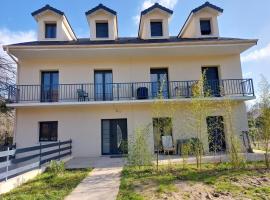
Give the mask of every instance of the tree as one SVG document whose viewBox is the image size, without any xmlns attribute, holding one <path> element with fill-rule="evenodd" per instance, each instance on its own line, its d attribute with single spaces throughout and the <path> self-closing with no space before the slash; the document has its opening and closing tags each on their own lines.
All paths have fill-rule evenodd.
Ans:
<svg viewBox="0 0 270 200">
<path fill-rule="evenodd" d="M 134 130 L 134 135 L 131 139 L 128 145 L 129 147 L 127 160 L 127 164 L 131 166 L 136 166 L 140 167 L 142 166 L 151 165 L 152 163 L 152 154 L 148 144 L 149 134 L 149 126 L 145 126 L 147 127 L 142 127 L 136 128 L 135 132 Z"/>
<path fill-rule="evenodd" d="M 231 164 L 233 168 L 240 168 L 244 166 L 245 164 L 245 160 L 243 155 L 241 154 L 242 150 L 242 146 L 239 139 L 240 134 L 238 133 L 234 124 L 237 119 L 234 118 L 235 114 L 233 113 L 234 107 L 234 106 L 238 103 L 234 101 L 229 99 L 224 99 L 222 103 L 220 105 L 220 109 L 224 109 L 224 119 L 226 123 L 226 132 L 228 149 L 229 157 L 230 164 Z"/>
<path fill-rule="evenodd" d="M 14 121 L 15 117 L 15 113 L 13 109 L 7 107 L 6 104 L 8 100 L 8 96 L 9 86 L 15 84 L 16 72 L 16 64 L 8 58 L 7 57 L 6 55 L 0 54 L 0 144 L 3 144 L 7 143 L 7 138 L 11 137 L 13 133 Z"/>
<path fill-rule="evenodd" d="M 195 155 L 196 159 L 197 168 L 201 169 L 202 159 L 203 153 L 204 155 L 203 140 L 205 135 L 204 122 L 207 116 L 210 114 L 211 110 L 211 104 L 209 100 L 208 99 L 211 95 L 209 86 L 211 87 L 207 81 L 206 82 L 205 74 L 202 74 L 199 81 L 195 82 L 191 87 L 192 93 L 191 107 L 190 108 L 192 115 L 189 123 L 191 127 L 196 134 L 196 140 L 193 140 L 192 147 L 193 145 L 193 154 Z"/>
<path fill-rule="evenodd" d="M 261 78 L 261 80 L 259 84 L 260 92 L 259 98 L 260 116 L 260 134 L 262 139 L 265 152 L 265 162 L 266 166 L 269 170 L 270 166 L 269 155 L 270 132 L 270 85 L 266 78 L 262 75 Z"/>
<path fill-rule="evenodd" d="M 159 165 L 159 154 L 162 149 L 162 145 L 161 136 L 168 134 L 172 134 L 172 119 L 176 112 L 177 108 L 176 104 L 171 101 L 167 101 L 164 99 L 169 92 L 167 88 L 168 88 L 167 84 L 169 83 L 164 80 L 160 83 L 160 84 L 155 98 L 151 108 L 152 110 L 152 115 L 155 120 L 154 120 L 152 125 L 156 128 L 156 135 L 154 132 L 154 144 L 156 140 L 156 142 L 154 151 L 156 152 L 156 167 L 158 171 Z M 170 164 L 170 162 L 167 163 Z"/>
</svg>

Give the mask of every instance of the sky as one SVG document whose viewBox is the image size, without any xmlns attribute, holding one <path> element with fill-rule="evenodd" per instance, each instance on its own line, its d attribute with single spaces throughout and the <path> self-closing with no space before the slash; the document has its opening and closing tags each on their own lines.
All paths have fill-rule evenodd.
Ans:
<svg viewBox="0 0 270 200">
<path fill-rule="evenodd" d="M 36 40 L 36 33 L 37 25 L 35 20 L 31 15 L 32 12 L 48 4 L 64 12 L 76 34 L 79 37 L 90 37 L 89 29 L 85 15 L 85 12 L 101 3 L 110 8 L 117 11 L 119 35 L 121 37 L 137 36 L 139 19 L 140 13 L 143 9 L 147 8 L 156 2 L 174 11 L 169 23 L 170 35 L 174 36 L 178 34 L 189 14 L 191 10 L 205 3 L 205 0 L 1 0 L 0 15 L 0 45 L 20 42 Z M 270 82 L 270 0 L 210 0 L 210 3 L 214 4 L 224 9 L 223 13 L 219 18 L 219 22 L 220 36 L 225 37 L 229 37 L 253 39 L 259 39 L 258 45 L 245 52 L 241 55 L 243 74 L 245 78 L 253 78 L 256 89 L 262 73 Z"/>
</svg>

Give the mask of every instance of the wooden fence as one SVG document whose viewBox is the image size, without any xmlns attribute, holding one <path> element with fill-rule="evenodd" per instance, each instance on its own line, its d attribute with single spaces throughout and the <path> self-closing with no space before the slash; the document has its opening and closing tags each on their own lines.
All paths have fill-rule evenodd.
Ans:
<svg viewBox="0 0 270 200">
<path fill-rule="evenodd" d="M 52 143 L 44 144 L 40 143 L 39 145 L 29 147 L 13 149 L 8 148 L 6 151 L 0 151 L 0 158 L 6 158 L 5 161 L 0 162 L 0 181 L 7 180 L 12 177 L 14 177 L 25 172 L 38 168 L 42 165 L 52 160 L 62 159 L 61 158 L 72 154 L 72 140 L 65 141 L 60 141 Z"/>
</svg>

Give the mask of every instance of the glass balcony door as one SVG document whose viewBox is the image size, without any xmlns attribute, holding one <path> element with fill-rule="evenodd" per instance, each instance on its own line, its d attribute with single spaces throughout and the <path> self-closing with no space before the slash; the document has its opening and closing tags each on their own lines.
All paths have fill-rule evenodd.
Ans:
<svg viewBox="0 0 270 200">
<path fill-rule="evenodd" d="M 210 96 L 214 96 L 219 97 L 220 95 L 220 86 L 219 82 L 218 67 L 203 67 L 202 70 L 203 75 L 205 76 L 205 80 L 204 87 L 206 93 L 209 93 Z"/>
<path fill-rule="evenodd" d="M 126 154 L 127 152 L 127 119 L 102 119 L 101 124 L 102 122 L 102 153 L 103 155 L 110 154 Z"/>
<path fill-rule="evenodd" d="M 42 72 L 41 77 L 41 102 L 57 102 L 59 93 L 58 91 L 59 85 L 59 72 L 57 71 L 45 71 L 47 72 Z"/>
<path fill-rule="evenodd" d="M 166 69 L 151 69 L 150 74 L 151 72 L 151 81 L 152 97 L 154 98 L 158 96 L 158 95 L 162 95 L 163 98 L 168 98 L 168 86 L 169 88 L 168 81 L 168 70 Z"/>
<path fill-rule="evenodd" d="M 112 71 L 110 70 L 103 70 L 101 71 L 95 71 L 95 76 L 94 80 L 95 84 L 95 100 L 98 101 L 108 101 L 113 100 L 113 90 L 112 75 Z"/>
</svg>

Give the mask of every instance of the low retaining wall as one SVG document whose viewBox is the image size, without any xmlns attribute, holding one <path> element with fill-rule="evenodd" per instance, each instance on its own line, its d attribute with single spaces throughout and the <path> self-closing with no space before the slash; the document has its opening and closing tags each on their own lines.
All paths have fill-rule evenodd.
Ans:
<svg viewBox="0 0 270 200">
<path fill-rule="evenodd" d="M 17 176 L 9 179 L 6 181 L 4 181 L 0 182 L 0 194 L 3 194 L 8 192 L 17 187 L 30 180 L 34 178 L 38 175 L 44 172 L 49 165 L 49 163 L 46 164 L 40 167 L 42 168 L 32 170 L 23 174 Z M 60 161 L 66 162 L 73 158 L 71 157 L 73 156 L 68 156 L 70 157 L 64 158 Z M 59 162 L 58 160 L 57 162 Z"/>
</svg>

